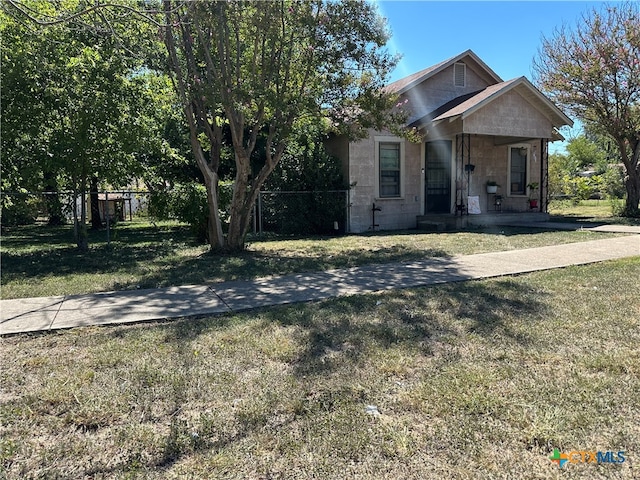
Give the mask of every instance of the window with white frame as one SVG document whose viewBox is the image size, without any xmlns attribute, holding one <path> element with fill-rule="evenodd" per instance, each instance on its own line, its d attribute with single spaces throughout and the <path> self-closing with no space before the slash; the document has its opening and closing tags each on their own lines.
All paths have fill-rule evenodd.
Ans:
<svg viewBox="0 0 640 480">
<path fill-rule="evenodd" d="M 509 146 L 509 195 L 516 196 L 525 196 L 527 192 L 526 190 L 528 181 L 529 171 L 529 163 L 528 159 L 529 155 L 529 150 L 527 146 Z"/>
<path fill-rule="evenodd" d="M 379 194 L 381 198 L 390 197 L 401 197 L 401 192 L 400 184 L 401 176 L 401 154 L 400 143 L 394 142 L 379 143 Z"/>
</svg>

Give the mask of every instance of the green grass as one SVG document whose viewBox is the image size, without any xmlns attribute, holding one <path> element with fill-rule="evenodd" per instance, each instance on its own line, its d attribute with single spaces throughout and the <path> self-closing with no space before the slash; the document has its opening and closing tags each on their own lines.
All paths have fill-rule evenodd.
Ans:
<svg viewBox="0 0 640 480">
<path fill-rule="evenodd" d="M 90 327 L 48 334 L 0 337 L 0 478 L 214 478 L 293 479 L 297 478 L 510 479 L 553 479 L 636 478 L 640 451 L 640 300 L 637 294 L 640 258 L 636 258 L 518 276 L 343 298 L 230 315 L 116 327 Z M 555 447 L 567 453 L 573 450 L 625 451 L 627 461 L 621 465 L 568 464 L 561 471 L 548 459 Z M 382 415 L 372 416 L 364 412 L 367 405 L 376 405 Z"/>
<path fill-rule="evenodd" d="M 207 247 L 193 242 L 186 226 L 163 222 L 156 226 L 138 222 L 120 222 L 111 234 L 111 244 L 107 245 L 105 231 L 91 233 L 89 253 L 81 254 L 75 248 L 70 227 L 49 228 L 44 226 L 31 226 L 9 229 L 3 232 L 0 250 L 2 257 L 2 280 L 1 299 L 33 297 L 194 284 L 202 284 L 280 274 L 316 271 L 369 264 L 413 260 L 428 257 L 443 257 L 584 241 L 605 237 L 609 234 L 586 232 L 544 231 L 532 229 L 499 227 L 485 230 L 474 230 L 452 233 L 384 232 L 372 234 L 302 239 L 270 237 L 250 237 L 246 251 L 238 255 L 209 254 Z"/>
<path fill-rule="evenodd" d="M 560 221 L 607 223 L 626 225 L 640 225 L 640 219 L 629 218 L 621 217 L 614 215 L 611 200 L 581 200 L 577 204 L 570 200 L 553 200 L 549 206 L 549 212 L 552 216 L 552 219 Z M 624 200 L 616 200 L 622 205 Z"/>
</svg>

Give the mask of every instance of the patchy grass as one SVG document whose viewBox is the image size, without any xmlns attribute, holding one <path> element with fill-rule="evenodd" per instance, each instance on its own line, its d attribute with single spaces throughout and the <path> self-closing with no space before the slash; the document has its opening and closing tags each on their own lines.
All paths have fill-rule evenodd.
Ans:
<svg viewBox="0 0 640 480">
<path fill-rule="evenodd" d="M 640 258 L 510 277 L 351 297 L 224 316 L 128 326 L 76 329 L 57 333 L 0 338 L 0 478 L 247 478 L 251 479 L 340 478 L 443 478 L 462 479 L 511 478 L 552 479 L 637 478 L 640 449 L 640 300 L 637 294 Z M 567 464 L 561 471 L 549 459 L 554 447 L 566 452 L 574 450 L 626 451 L 623 465 Z M 365 414 L 368 405 L 376 405 L 381 416 Z"/>
<path fill-rule="evenodd" d="M 111 235 L 111 245 L 106 245 L 106 232 L 92 232 L 90 253 L 82 254 L 75 249 L 69 227 L 57 228 L 34 226 L 7 229 L 2 235 L 2 279 L 1 298 L 33 297 L 194 284 L 202 284 L 272 275 L 325 270 L 377 263 L 414 260 L 429 257 L 461 255 L 584 241 L 612 235 L 589 232 L 543 231 L 532 229 L 502 227 L 453 233 L 386 232 L 364 235 L 302 239 L 286 238 L 250 238 L 246 251 L 238 255 L 222 255 L 209 253 L 207 247 L 193 242 L 185 226 L 169 223 L 156 224 L 120 222 Z"/>
<path fill-rule="evenodd" d="M 549 212 L 552 216 L 554 220 L 566 222 L 581 222 L 608 223 L 626 225 L 640 225 L 640 219 L 622 217 L 614 215 L 611 200 L 581 200 L 577 204 L 570 200 L 553 200 L 549 206 Z M 624 200 L 618 200 L 622 205 Z"/>
</svg>

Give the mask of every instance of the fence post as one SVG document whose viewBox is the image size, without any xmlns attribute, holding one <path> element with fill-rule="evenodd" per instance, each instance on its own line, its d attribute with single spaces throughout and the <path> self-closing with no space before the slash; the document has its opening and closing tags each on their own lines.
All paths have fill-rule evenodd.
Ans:
<svg viewBox="0 0 640 480">
<path fill-rule="evenodd" d="M 257 200 L 256 202 L 252 208 L 252 230 L 253 234 L 257 234 Z"/>
<path fill-rule="evenodd" d="M 346 201 L 345 208 L 345 234 L 351 233 L 350 232 L 350 205 L 351 207 L 350 198 L 350 189 L 349 189 L 345 191 L 345 197 Z"/>
<path fill-rule="evenodd" d="M 258 216 L 259 234 L 262 235 L 263 231 L 262 207 L 262 193 L 263 192 L 259 191 L 258 200 Z"/>
<path fill-rule="evenodd" d="M 105 203 L 106 219 L 107 239 L 107 246 L 110 246 L 110 221 L 109 208 L 108 195 L 108 191 L 105 191 Z"/>
</svg>

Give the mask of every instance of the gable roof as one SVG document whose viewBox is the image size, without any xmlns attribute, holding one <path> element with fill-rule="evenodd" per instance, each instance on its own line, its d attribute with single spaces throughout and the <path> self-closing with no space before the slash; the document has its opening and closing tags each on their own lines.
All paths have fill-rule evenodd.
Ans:
<svg viewBox="0 0 640 480">
<path fill-rule="evenodd" d="M 396 81 L 386 86 L 385 92 L 401 94 L 419 84 L 452 65 L 461 61 L 466 60 L 471 64 L 476 64 L 477 67 L 495 83 L 502 82 L 502 79 L 489 67 L 470 49 L 456 56 Z"/>
<path fill-rule="evenodd" d="M 442 121 L 448 119 L 451 121 L 458 117 L 465 118 L 497 98 L 512 90 L 517 88 L 519 93 L 527 100 L 532 103 L 546 116 L 551 120 L 553 126 L 558 127 L 565 125 L 573 126 L 573 121 L 568 117 L 550 100 L 535 87 L 525 76 L 508 81 L 499 83 L 488 87 L 467 98 L 458 97 L 463 101 L 455 103 L 451 102 L 451 108 L 445 111 L 438 109 L 438 115 L 429 115 L 422 120 L 430 120 L 434 122 Z"/>
</svg>

